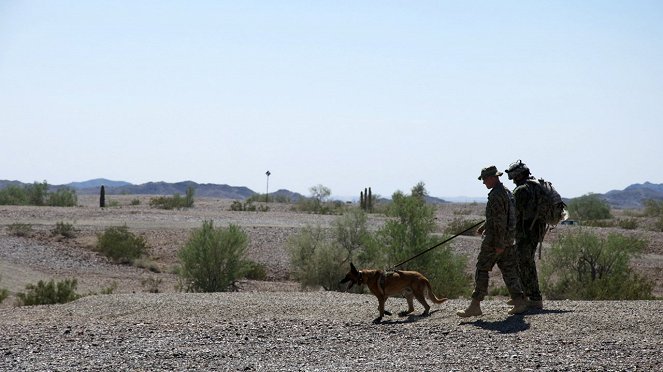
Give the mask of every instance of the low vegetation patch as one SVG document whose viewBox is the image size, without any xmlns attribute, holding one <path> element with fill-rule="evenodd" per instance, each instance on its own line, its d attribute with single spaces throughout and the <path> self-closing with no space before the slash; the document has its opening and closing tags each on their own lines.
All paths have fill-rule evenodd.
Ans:
<svg viewBox="0 0 663 372">
<path fill-rule="evenodd" d="M 477 234 L 477 230 L 480 226 L 474 226 L 475 225 L 479 224 L 482 220 L 474 219 L 454 218 L 445 229 L 444 232 L 450 235 L 455 235 L 464 232 L 462 235 L 470 236 L 474 236 Z M 475 228 L 471 228 L 473 225 Z"/>
<path fill-rule="evenodd" d="M 76 300 L 82 296 L 76 293 L 77 281 L 76 279 L 67 279 L 62 281 L 56 282 L 53 280 L 46 282 L 40 280 L 36 285 L 30 284 L 26 286 L 26 292 L 17 293 L 17 301 L 19 306 L 45 305 L 50 304 L 61 304 Z"/>
<path fill-rule="evenodd" d="M 1 303 L 9 296 L 9 292 L 8 290 L 4 288 L 0 288 L 0 303 Z M 1 280 L 1 276 L 0 278 Z"/>
<path fill-rule="evenodd" d="M 19 223 L 13 223 L 13 224 L 7 226 L 8 233 L 13 236 L 23 237 L 27 237 L 31 236 L 33 231 L 32 226 L 31 224 Z"/>
<path fill-rule="evenodd" d="M 262 204 L 257 206 L 251 201 L 247 201 L 243 203 L 240 201 L 234 200 L 236 201 L 233 201 L 230 207 L 231 212 L 232 211 L 254 211 L 265 212 L 269 211 L 269 206 Z"/>
<path fill-rule="evenodd" d="M 577 198 L 571 199 L 568 204 L 567 209 L 571 218 L 582 221 L 590 221 L 607 220 L 612 218 L 611 209 L 608 203 L 600 198 L 600 196 L 596 194 L 589 194 Z"/>
<path fill-rule="evenodd" d="M 74 238 L 76 235 L 76 229 L 75 229 L 73 224 L 60 221 L 61 222 L 57 222 L 55 227 L 51 230 L 51 235 L 54 236 L 61 236 L 65 238 Z"/>
<path fill-rule="evenodd" d="M 215 228 L 212 221 L 204 221 L 202 227 L 193 231 L 189 239 L 178 255 L 181 262 L 179 274 L 182 278 L 183 289 L 189 292 L 221 292 L 236 289 L 236 282 L 248 271 L 248 263 L 245 257 L 245 251 L 248 244 L 248 236 L 239 226 L 231 224 L 226 228 Z"/>
<path fill-rule="evenodd" d="M 179 194 L 175 194 L 171 197 L 164 197 L 166 196 L 152 198 L 149 203 L 151 207 L 169 210 L 177 209 L 190 208 L 194 207 L 194 191 L 192 187 L 188 187 L 185 196 L 183 197 Z"/>
<path fill-rule="evenodd" d="M 541 273 L 542 289 L 547 298 L 552 299 L 591 300 L 627 300 L 652 299 L 653 283 L 633 272 L 629 265 L 631 258 L 637 257 L 643 250 L 646 244 L 644 240 L 634 237 L 627 237 L 620 234 L 613 233 L 604 238 L 585 230 L 579 229 L 575 231 L 559 237 L 542 263 Z"/>
<path fill-rule="evenodd" d="M 350 267 L 349 263 L 353 261 L 358 268 L 387 268 L 404 261 L 431 247 L 438 242 L 432 234 L 436 226 L 434 207 L 425 203 L 425 188 L 420 184 L 413 188 L 411 195 L 406 195 L 401 192 L 394 193 L 389 209 L 390 220 L 377 232 L 370 232 L 366 227 L 366 213 L 358 208 L 348 209 L 344 215 L 337 218 L 330 230 L 323 229 L 318 226 L 307 226 L 298 234 L 292 236 L 288 243 L 294 278 L 305 288 L 322 288 L 326 290 L 345 290 L 338 285 L 338 280 L 343 277 Z M 443 245 L 408 263 L 398 269 L 421 271 L 430 281 L 434 292 L 452 298 L 468 294 L 470 290 L 470 276 L 465 273 L 468 258 L 454 254 L 448 245 Z"/>
<path fill-rule="evenodd" d="M 130 263 L 147 253 L 147 244 L 143 236 L 138 236 L 130 232 L 125 224 L 124 226 L 108 227 L 104 232 L 98 235 L 98 239 L 97 248 L 102 254 L 116 262 L 123 263 Z"/>
<path fill-rule="evenodd" d="M 0 191 L 0 205 L 15 205 L 54 206 L 71 207 L 77 205 L 77 196 L 75 191 L 67 187 L 63 187 L 50 193 L 48 183 L 45 181 L 41 183 L 35 182 L 30 185 L 20 186 L 12 185 L 8 186 Z"/>
</svg>

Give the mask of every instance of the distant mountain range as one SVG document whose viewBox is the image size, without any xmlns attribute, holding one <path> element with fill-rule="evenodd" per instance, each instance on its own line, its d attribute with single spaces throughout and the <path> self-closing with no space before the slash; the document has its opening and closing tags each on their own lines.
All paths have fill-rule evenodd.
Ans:
<svg viewBox="0 0 663 372">
<path fill-rule="evenodd" d="M 184 195 L 189 187 L 193 187 L 196 196 L 243 200 L 255 194 L 254 190 L 241 186 L 231 186 L 223 184 L 201 184 L 191 181 L 186 181 L 174 183 L 160 182 L 150 182 L 138 185 L 122 181 L 116 181 L 100 178 L 81 182 L 74 182 L 64 185 L 48 185 L 53 189 L 64 187 L 72 188 L 79 194 L 83 195 L 98 194 L 100 187 L 104 184 L 106 194 L 111 195 L 125 194 L 148 195 L 172 195 L 177 194 Z M 599 196 L 614 208 L 639 208 L 643 206 L 643 202 L 648 199 L 663 200 L 663 184 L 653 184 L 648 181 L 643 184 L 633 184 L 622 190 L 613 190 Z M 270 192 L 270 196 L 277 197 L 283 197 L 292 201 L 296 201 L 305 196 L 298 193 L 282 189 L 274 192 Z M 452 202 L 461 202 L 474 201 L 477 199 L 468 197 L 452 198 L 448 201 L 441 198 L 427 196 L 427 202 L 433 204 L 440 204 Z M 16 181 L 0 180 L 0 190 L 10 185 L 21 186 L 26 184 Z"/>
<path fill-rule="evenodd" d="M 643 202 L 650 199 L 659 200 L 663 200 L 663 184 L 653 184 L 649 182 L 645 182 L 644 184 L 633 184 L 627 187 L 623 190 L 613 190 L 601 195 L 603 199 L 609 203 L 612 207 L 625 209 L 632 208 L 638 208 L 643 207 Z"/>
</svg>

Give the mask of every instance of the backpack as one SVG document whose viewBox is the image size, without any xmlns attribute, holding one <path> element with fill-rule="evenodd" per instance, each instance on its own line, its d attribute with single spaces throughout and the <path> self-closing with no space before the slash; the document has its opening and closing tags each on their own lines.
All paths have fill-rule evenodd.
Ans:
<svg viewBox="0 0 663 372">
<path fill-rule="evenodd" d="M 545 222 L 549 227 L 553 227 L 566 218 L 566 205 L 563 201 L 559 193 L 555 189 L 550 181 L 546 181 L 543 179 L 536 179 L 532 178 L 527 180 L 528 184 L 532 185 L 536 191 L 537 203 L 535 220 L 540 220 Z"/>
</svg>

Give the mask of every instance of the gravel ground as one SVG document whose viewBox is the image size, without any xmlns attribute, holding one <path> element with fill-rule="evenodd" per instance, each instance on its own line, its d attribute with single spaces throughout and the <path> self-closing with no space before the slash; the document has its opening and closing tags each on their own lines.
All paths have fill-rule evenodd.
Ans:
<svg viewBox="0 0 663 372">
<path fill-rule="evenodd" d="M 544 310 L 507 317 L 508 307 L 500 300 L 483 301 L 484 315 L 466 320 L 456 317 L 455 311 L 466 306 L 468 301 L 454 300 L 433 307 L 434 311 L 429 317 L 386 318 L 382 324 L 373 324 L 377 303 L 372 295 L 318 292 L 247 292 L 242 293 L 188 294 L 124 294 L 91 296 L 63 305 L 0 309 L 0 359 L 4 371 L 131 370 L 218 370 L 269 371 L 278 370 L 305 371 L 348 370 L 359 371 L 400 369 L 416 371 L 517 370 L 561 371 L 572 370 L 663 371 L 663 335 L 660 324 L 661 301 L 603 302 L 548 301 Z M 393 310 L 406 308 L 403 299 L 391 299 L 387 306 Z"/>
<path fill-rule="evenodd" d="M 370 322 L 377 316 L 377 301 L 373 296 L 347 293 L 299 292 L 298 284 L 288 281 L 290 268 L 286 247 L 287 239 L 306 225 L 330 227 L 336 216 L 322 216 L 292 212 L 287 205 L 270 204 L 270 212 L 229 212 L 230 201 L 200 198 L 192 210 L 166 211 L 148 208 L 149 197 L 142 197 L 140 206 L 128 205 L 135 196 L 110 196 L 121 206 L 99 210 L 96 197 L 80 197 L 78 208 L 20 207 L 0 206 L 0 227 L 18 222 L 31 224 L 35 232 L 29 239 L 10 236 L 4 228 L 0 233 L 0 287 L 9 289 L 11 297 L 0 304 L 0 371 L 139 370 L 384 370 L 398 368 L 410 370 L 540 370 L 544 371 L 587 370 L 663 370 L 663 338 L 660 321 L 661 301 L 597 302 L 547 301 L 544 310 L 510 317 L 502 299 L 483 301 L 484 316 L 462 321 L 454 312 L 467 306 L 468 300 L 451 300 L 435 307 L 431 317 L 387 318 L 381 325 Z M 266 265 L 269 282 L 244 281 L 239 293 L 191 294 L 178 293 L 172 267 L 177 264 L 177 253 L 193 229 L 201 226 L 202 220 L 213 220 L 216 227 L 236 223 L 249 234 L 248 257 Z M 159 273 L 127 265 L 115 265 L 95 252 L 96 235 L 107 227 L 125 224 L 134 232 L 145 236 L 150 248 L 150 259 L 163 270 Z M 118 286 L 112 295 L 91 295 L 61 306 L 14 307 L 12 297 L 27 284 L 42 280 L 78 278 L 78 294 L 98 293 L 114 284 Z M 634 266 L 657 282 L 657 296 L 663 294 L 663 233 L 635 231 L 628 234 L 645 234 L 650 243 L 645 253 Z M 455 219 L 482 219 L 483 206 L 478 204 L 440 206 L 437 217 L 440 232 Z M 472 270 L 480 238 L 460 236 L 451 243 L 455 251 L 469 256 L 468 271 Z M 65 240 L 50 236 L 49 231 L 60 221 L 72 223 L 79 230 L 77 238 Z M 146 293 L 145 279 L 160 280 L 160 293 Z M 370 215 L 368 228 L 377 229 L 387 219 L 382 215 Z M 406 307 L 403 299 L 391 299 L 387 305 L 394 313 Z M 548 242 L 571 227 L 560 227 L 548 235 Z M 493 270 L 491 284 L 502 285 L 498 270 Z M 600 233 L 610 233 L 616 229 L 595 229 Z"/>
</svg>

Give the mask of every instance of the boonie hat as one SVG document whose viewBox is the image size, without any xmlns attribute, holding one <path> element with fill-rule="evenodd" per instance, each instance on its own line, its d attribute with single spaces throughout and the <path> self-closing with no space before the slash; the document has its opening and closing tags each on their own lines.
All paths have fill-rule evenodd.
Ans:
<svg viewBox="0 0 663 372">
<path fill-rule="evenodd" d="M 482 180 L 486 177 L 493 176 L 500 176 L 504 173 L 498 171 L 496 167 L 497 166 L 492 165 L 490 166 L 482 169 L 481 172 L 480 177 L 479 175 L 478 180 Z"/>
</svg>

